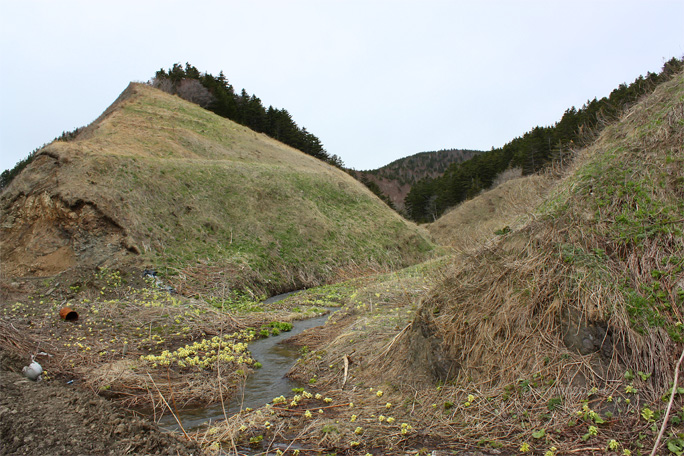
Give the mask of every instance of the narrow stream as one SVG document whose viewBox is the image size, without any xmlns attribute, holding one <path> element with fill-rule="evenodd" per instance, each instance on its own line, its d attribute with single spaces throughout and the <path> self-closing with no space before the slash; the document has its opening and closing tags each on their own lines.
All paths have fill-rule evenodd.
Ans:
<svg viewBox="0 0 684 456">
<path fill-rule="evenodd" d="M 293 321 L 293 330 L 286 332 L 282 332 L 276 336 L 272 336 L 249 343 L 248 348 L 254 359 L 262 364 L 261 368 L 253 371 L 248 377 L 243 388 L 230 403 L 226 403 L 226 415 L 230 416 L 246 408 L 257 408 L 271 402 L 273 398 L 282 395 L 288 396 L 292 394 L 292 389 L 302 385 L 284 376 L 299 358 L 299 349 L 280 342 L 296 335 L 307 329 L 325 324 L 330 314 L 320 316 L 300 321 Z M 208 422 L 225 418 L 222 405 L 218 403 L 207 407 L 181 410 L 179 416 L 185 430 L 192 430 Z M 179 430 L 178 424 L 171 414 L 165 414 L 159 422 L 159 426 L 168 430 Z M 263 303 L 268 304 L 284 298 L 291 293 L 271 297 Z"/>
</svg>

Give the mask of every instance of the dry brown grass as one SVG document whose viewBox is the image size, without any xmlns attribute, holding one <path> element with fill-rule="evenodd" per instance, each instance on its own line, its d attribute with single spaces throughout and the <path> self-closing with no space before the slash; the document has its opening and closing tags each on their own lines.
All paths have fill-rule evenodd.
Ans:
<svg viewBox="0 0 684 456">
<path fill-rule="evenodd" d="M 427 226 L 435 241 L 442 245 L 448 245 L 458 252 L 472 252 L 488 241 L 496 238 L 495 231 L 506 228 L 516 229 L 528 222 L 535 209 L 542 201 L 554 182 L 554 177 L 547 175 L 533 175 L 509 180 L 494 188 L 486 191 L 471 200 L 467 201 L 452 209 L 437 220 Z"/>
<path fill-rule="evenodd" d="M 155 267 L 170 275 L 177 275 L 176 286 L 194 295 L 221 295 L 224 291 L 238 289 L 248 294 L 263 295 L 318 285 L 371 269 L 383 271 L 399 268 L 425 260 L 433 249 L 425 232 L 400 217 L 346 172 L 180 99 L 144 85 L 132 84 L 117 102 L 73 141 L 53 143 L 45 147 L 27 169 L 4 191 L 0 203 L 3 218 L 1 254 L 5 276 L 49 276 L 71 268 L 100 266 L 119 267 Z"/>
<path fill-rule="evenodd" d="M 646 328 L 646 335 L 639 335 L 631 326 L 624 286 L 640 291 L 662 273 L 660 286 L 670 293 L 664 298 L 671 303 L 670 318 L 677 322 L 681 317 L 676 289 L 681 276 L 680 265 L 668 266 L 667 260 L 681 258 L 684 249 L 681 231 L 677 229 L 677 217 L 681 216 L 682 144 L 682 101 L 672 102 L 684 85 L 681 76 L 660 89 L 626 116 L 623 122 L 609 129 L 579 160 L 575 171 L 551 197 L 539 217 L 493 244 L 480 249 L 457 266 L 426 302 L 430 315 L 453 359 L 461 371 L 506 383 L 523 373 L 536 370 L 540 357 L 547 353 L 564 351 L 560 336 L 564 312 L 578 312 L 584 322 L 601 322 L 609 327 L 616 348 L 609 369 L 628 367 L 653 373 L 656 386 L 663 387 L 672 374 L 668 357 L 657 358 L 645 354 L 654 352 L 670 353 L 673 347 L 663 327 Z M 650 225 L 639 225 L 639 215 L 633 215 L 636 221 L 620 225 L 621 217 L 630 217 L 640 204 Z M 616 182 L 615 176 L 626 176 L 630 181 Z"/>
<path fill-rule="evenodd" d="M 283 420 L 269 436 L 275 442 L 295 436 L 305 449 L 340 449 L 356 454 L 387 451 L 388 444 L 405 451 L 504 447 L 513 452 L 526 443 L 535 454 L 604 454 L 609 443 L 636 453 L 653 445 L 663 401 L 681 346 L 684 242 L 681 228 L 684 173 L 684 76 L 680 75 L 635 107 L 578 156 L 571 170 L 534 213 L 516 224 L 508 222 L 511 231 L 472 249 L 463 248 L 459 255 L 423 272 L 429 280 L 421 284 L 408 277 L 361 287 L 331 322 L 324 338 L 310 338 L 312 349 L 292 373 L 305 382 L 315 377 L 314 387 L 344 403 L 353 401 L 357 418 L 363 415 L 374 432 L 365 434 L 360 447 L 350 447 L 350 412 L 312 421 L 296 421 L 280 410 L 247 427 L 246 434 L 266 432 L 263 421 Z M 369 393 L 368 388 L 382 388 L 398 421 L 403 419 L 415 429 L 410 437 L 400 438 L 393 428 L 376 426 L 381 406 Z M 336 426 L 340 433 L 322 433 L 325 424 Z M 655 412 L 654 422 L 647 421 L 647 409 Z M 234 441 L 246 442 L 238 433 L 230 435 Z M 584 351 L 582 343 L 591 336 L 593 340 Z M 345 359 L 350 361 L 345 382 Z"/>
<path fill-rule="evenodd" d="M 500 396 L 505 388 L 534 378 L 553 379 L 554 388 L 542 388 L 537 397 L 524 398 L 522 405 L 541 404 L 555 393 L 572 405 L 593 386 L 602 392 L 595 400 L 604 402 L 616 384 L 626 388 L 625 371 L 642 372 L 650 377 L 639 384 L 639 401 L 655 408 L 673 376 L 674 362 L 681 342 L 684 241 L 682 231 L 682 183 L 684 179 L 684 76 L 679 75 L 629 112 L 621 122 L 607 129 L 593 145 L 583 152 L 568 178 L 551 194 L 536 217 L 504 237 L 461 258 L 424 302 L 411 334 L 386 365 L 385 379 L 414 364 L 412 338 L 423 338 L 433 351 L 429 360 L 458 390 L 483 391 L 487 398 Z M 582 352 L 566 338 L 574 333 L 583 337 L 603 335 L 588 352 Z M 637 423 L 623 415 L 621 421 Z M 639 410 L 632 400 L 631 410 Z"/>
</svg>

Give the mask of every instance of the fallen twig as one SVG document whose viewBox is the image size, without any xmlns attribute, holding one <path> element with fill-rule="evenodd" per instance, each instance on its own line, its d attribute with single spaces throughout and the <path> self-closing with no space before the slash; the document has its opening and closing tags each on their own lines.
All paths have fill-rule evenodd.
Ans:
<svg viewBox="0 0 684 456">
<path fill-rule="evenodd" d="M 675 371 L 672 389 L 670 397 L 663 422 L 656 440 L 652 450 L 649 456 L 655 456 L 657 450 L 667 425 L 672 406 L 677 388 L 678 383 L 679 369 L 684 359 L 684 348 L 675 367 Z"/>
<path fill-rule="evenodd" d="M 160 391 L 155 382 L 149 373 L 148 372 L 148 377 L 149 377 L 158 393 L 159 393 L 160 397 L 170 411 L 172 415 L 178 424 L 184 435 L 188 440 L 192 440 L 183 427 L 181 422 L 176 414 L 166 400 Z"/>
<path fill-rule="evenodd" d="M 347 380 L 348 374 L 349 363 L 349 359 L 347 355 L 345 354 L 343 358 L 344 364 L 344 375 L 342 385 L 341 387 L 343 390 Z"/>
</svg>

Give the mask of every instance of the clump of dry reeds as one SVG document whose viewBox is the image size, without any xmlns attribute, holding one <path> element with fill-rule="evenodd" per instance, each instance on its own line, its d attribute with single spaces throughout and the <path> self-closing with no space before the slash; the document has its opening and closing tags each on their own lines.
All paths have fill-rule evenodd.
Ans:
<svg viewBox="0 0 684 456">
<path fill-rule="evenodd" d="M 548 354 L 560 355 L 569 351 L 563 342 L 563 329 L 574 314 L 576 329 L 599 326 L 607 339 L 596 345 L 613 344 L 602 359 L 598 349 L 594 358 L 609 377 L 614 377 L 626 368 L 652 373 L 655 387 L 663 388 L 672 376 L 672 361 L 682 319 L 680 282 L 684 247 L 681 228 L 681 189 L 684 176 L 681 121 L 684 104 L 672 92 L 681 93 L 683 84 L 681 76 L 656 91 L 653 96 L 627 114 L 623 122 L 607 130 L 579 161 L 574 170 L 535 220 L 461 261 L 425 302 L 420 316 L 433 328 L 453 366 L 452 375 L 465 371 L 470 376 L 505 384 L 540 368 Z M 657 288 L 651 296 L 646 287 Z M 652 353 L 668 354 L 655 358 Z M 641 310 L 637 305 L 651 306 Z"/>
</svg>

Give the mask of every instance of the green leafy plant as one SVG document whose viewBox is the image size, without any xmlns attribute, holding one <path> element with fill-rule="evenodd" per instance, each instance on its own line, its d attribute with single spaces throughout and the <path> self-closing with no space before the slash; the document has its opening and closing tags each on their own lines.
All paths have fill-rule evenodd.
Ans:
<svg viewBox="0 0 684 456">
<path fill-rule="evenodd" d="M 644 407 L 641 412 L 641 417 L 648 422 L 653 422 L 654 420 L 655 413 L 649 408 L 648 407 Z"/>
<path fill-rule="evenodd" d="M 545 429 L 541 429 L 532 433 L 532 437 L 536 439 L 540 439 L 544 437 L 546 435 L 546 431 Z"/>
<path fill-rule="evenodd" d="M 553 411 L 559 408 L 562 403 L 562 398 L 558 397 L 556 397 L 548 400 L 547 404 L 547 408 L 549 411 Z"/>
<path fill-rule="evenodd" d="M 668 450 L 675 455 L 680 456 L 684 455 L 684 438 L 676 437 L 668 440 L 667 443 Z"/>
</svg>

